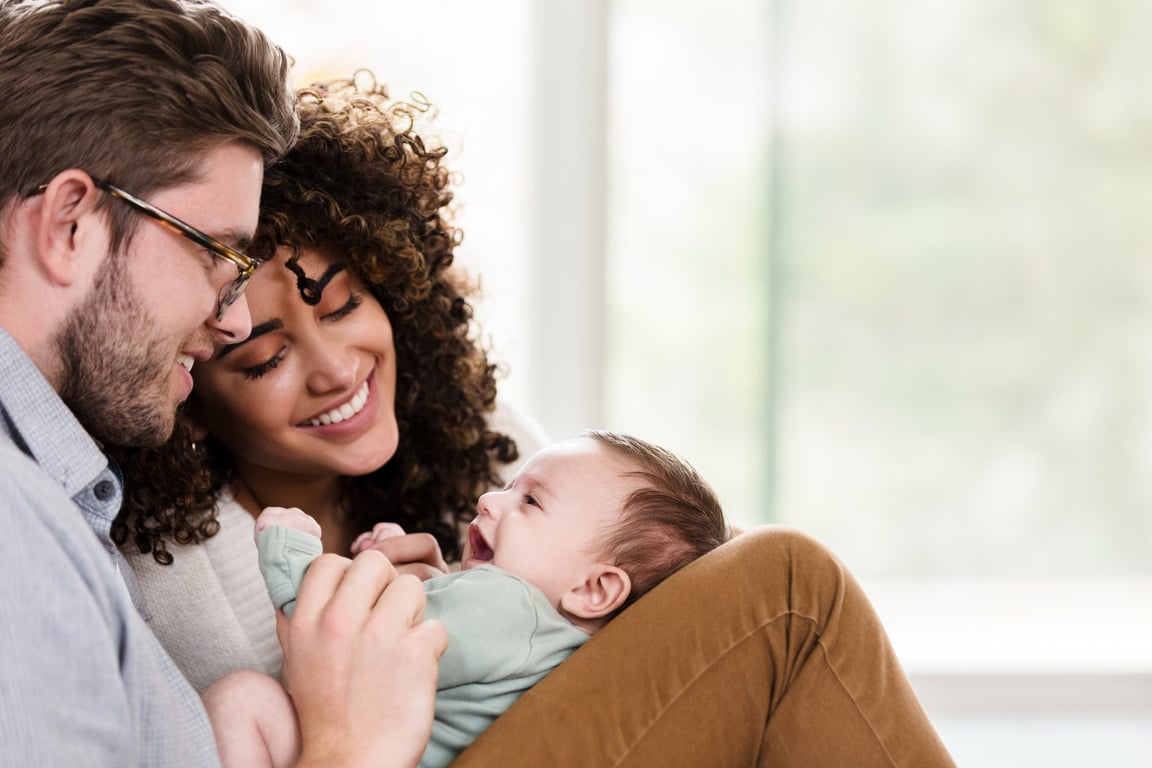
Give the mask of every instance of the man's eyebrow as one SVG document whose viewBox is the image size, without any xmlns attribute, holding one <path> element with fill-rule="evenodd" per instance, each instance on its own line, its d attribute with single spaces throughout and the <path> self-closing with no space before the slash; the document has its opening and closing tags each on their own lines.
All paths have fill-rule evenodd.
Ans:
<svg viewBox="0 0 1152 768">
<path fill-rule="evenodd" d="M 210 235 L 216 240 L 242 253 L 251 245 L 253 239 L 251 234 L 242 231 L 234 230 L 230 230 L 217 234 Z"/>
<path fill-rule="evenodd" d="M 283 321 L 279 319 L 273 319 L 260 324 L 254 327 L 248 337 L 242 341 L 222 347 L 216 359 L 221 359 L 236 349 L 253 340 L 261 336 L 270 332 L 282 329 L 284 325 Z"/>
</svg>

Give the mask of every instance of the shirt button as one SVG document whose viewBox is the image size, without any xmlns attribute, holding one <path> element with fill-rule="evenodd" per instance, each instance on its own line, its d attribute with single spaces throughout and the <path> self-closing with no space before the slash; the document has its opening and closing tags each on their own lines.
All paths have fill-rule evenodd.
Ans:
<svg viewBox="0 0 1152 768">
<path fill-rule="evenodd" d="M 104 480 L 97 483 L 94 489 L 94 492 L 97 499 L 101 501 L 106 501 L 112 498 L 115 494 L 115 487 L 113 482 L 106 480 Z"/>
</svg>

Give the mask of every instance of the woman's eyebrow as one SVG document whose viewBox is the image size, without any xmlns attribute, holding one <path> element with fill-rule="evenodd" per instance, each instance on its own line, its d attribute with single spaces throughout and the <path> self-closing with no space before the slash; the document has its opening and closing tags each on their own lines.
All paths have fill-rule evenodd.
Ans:
<svg viewBox="0 0 1152 768">
<path fill-rule="evenodd" d="M 253 340 L 263 335 L 273 331 L 282 329 L 284 325 L 283 321 L 279 319 L 273 319 L 262 323 L 254 327 L 248 337 L 242 341 L 222 347 L 216 359 L 221 359 L 236 349 Z"/>
<path fill-rule="evenodd" d="M 330 264 L 318 280 L 308 276 L 298 262 L 298 257 L 293 257 L 283 265 L 296 276 L 297 288 L 303 301 L 310 306 L 314 306 L 320 303 L 324 289 L 332 278 L 345 269 L 345 265 L 340 263 Z"/>
</svg>

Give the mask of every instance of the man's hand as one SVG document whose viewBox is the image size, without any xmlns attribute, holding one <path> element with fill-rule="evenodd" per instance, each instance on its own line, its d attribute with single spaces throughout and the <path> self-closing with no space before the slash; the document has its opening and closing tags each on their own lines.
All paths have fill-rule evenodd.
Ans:
<svg viewBox="0 0 1152 768">
<path fill-rule="evenodd" d="M 299 716 L 303 749 L 299 766 L 416 766 L 431 733 L 438 659 L 447 646 L 447 634 L 439 622 L 423 622 L 425 596 L 418 578 L 399 575 L 382 553 L 369 550 L 351 560 L 326 553 L 311 565 L 302 586 L 292 620 L 279 613 L 277 630 L 285 657 L 282 679 L 292 696 Z"/>
</svg>

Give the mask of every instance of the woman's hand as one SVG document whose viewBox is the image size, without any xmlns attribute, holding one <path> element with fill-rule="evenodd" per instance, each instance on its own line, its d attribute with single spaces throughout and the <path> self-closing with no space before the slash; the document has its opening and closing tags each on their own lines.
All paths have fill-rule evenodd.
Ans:
<svg viewBox="0 0 1152 768">
<path fill-rule="evenodd" d="M 366 532 L 357 537 L 352 546 L 353 555 L 370 549 L 380 551 L 389 559 L 399 573 L 415 575 L 422 581 L 448 573 L 448 568 L 436 539 L 430 534 L 424 533 L 406 534 L 400 526 L 394 523 L 377 523 L 370 532 Z"/>
</svg>

